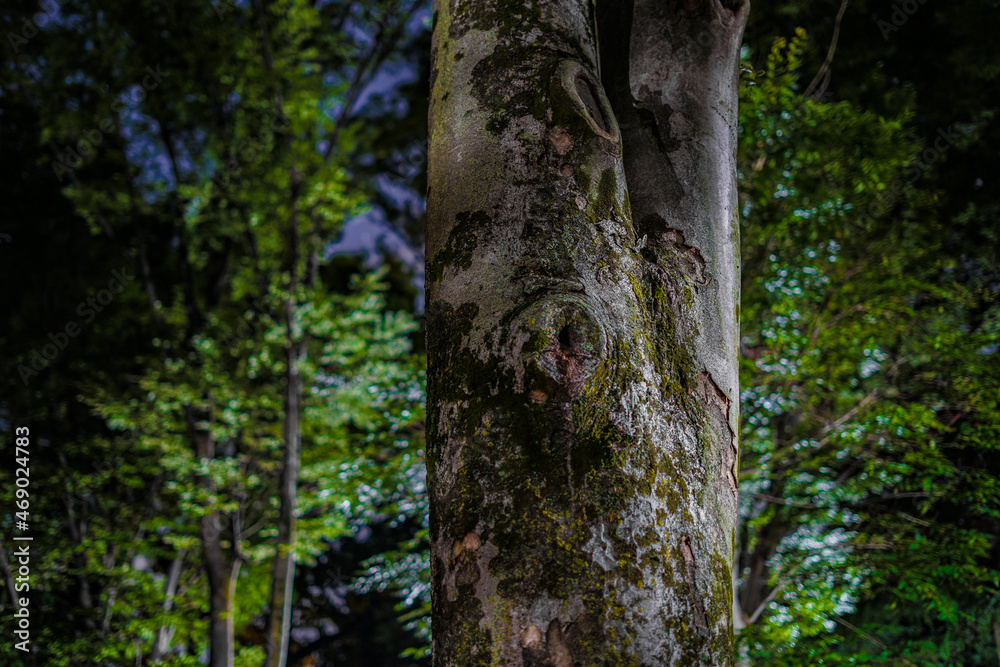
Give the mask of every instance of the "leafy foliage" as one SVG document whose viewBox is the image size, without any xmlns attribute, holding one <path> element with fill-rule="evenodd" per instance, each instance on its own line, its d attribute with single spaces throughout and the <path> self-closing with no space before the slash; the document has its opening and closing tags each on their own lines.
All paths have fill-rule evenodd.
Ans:
<svg viewBox="0 0 1000 667">
<path fill-rule="evenodd" d="M 1000 503 L 994 478 L 996 409 L 997 289 L 955 279 L 952 261 L 942 245 L 946 224 L 936 195 L 913 177 L 933 177 L 937 167 L 921 162 L 922 145 L 914 141 L 906 108 L 895 118 L 883 118 L 845 101 L 831 103 L 798 93 L 805 34 L 800 31 L 795 41 L 776 41 L 763 71 L 750 82 L 741 111 L 741 169 L 744 230 L 742 376 L 744 413 L 740 600 L 748 627 L 740 634 L 746 657 L 762 664 L 987 664 L 996 659 L 990 643 L 999 591 L 994 552 L 999 534 L 993 511 Z M 955 131 L 958 150 L 975 139 L 976 127 Z"/>
<path fill-rule="evenodd" d="M 71 317 L 86 288 L 46 300 L 52 311 L 39 313 L 33 299 L 50 288 L 45 280 L 28 281 L 10 305 L 18 325 L 7 337 L 13 361 L 0 410 L 5 440 L 13 425 L 30 425 L 41 441 L 33 472 L 57 490 L 38 494 L 34 535 L 49 545 L 34 563 L 35 664 L 200 664 L 208 636 L 207 561 L 206 520 L 218 528 L 218 545 L 229 557 L 235 573 L 234 624 L 241 641 L 235 664 L 259 664 L 263 654 L 253 631 L 267 602 L 281 461 L 289 339 L 303 342 L 296 364 L 304 387 L 300 429 L 303 441 L 295 550 L 307 567 L 337 538 L 357 528 L 356 517 L 389 507 L 422 475 L 422 375 L 420 357 L 410 353 L 416 326 L 409 314 L 388 309 L 385 271 L 358 276 L 344 285 L 324 249 L 374 195 L 370 172 L 356 161 L 387 141 L 371 123 L 379 104 L 358 113 L 357 98 L 409 37 L 415 5 L 328 3 L 323 6 L 283 1 L 240 5 L 195 3 L 68 5 L 6 64 L 3 109 L 27 170 L 16 177 L 53 211 L 45 229 L 58 230 L 52 249 L 72 259 L 48 272 L 60 284 L 92 285 L 123 265 L 120 295 L 85 322 L 76 349 L 34 371 L 26 392 L 16 388 L 18 366 L 26 367 L 56 317 Z M 27 206 L 5 231 L 13 244 L 31 243 L 32 212 Z M 31 6 L 5 7 L 3 19 L 12 30 Z M 27 256 L 10 273 L 23 273 L 35 258 Z M 380 40 L 365 31 L 377 14 Z M 68 611 L 54 601 L 74 597 Z M 359 68 L 359 49 L 372 60 Z"/>
</svg>

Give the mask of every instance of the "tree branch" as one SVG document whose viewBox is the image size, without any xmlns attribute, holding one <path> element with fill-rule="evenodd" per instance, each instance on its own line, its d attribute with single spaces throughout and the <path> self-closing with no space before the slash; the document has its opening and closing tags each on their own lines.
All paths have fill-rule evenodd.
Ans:
<svg viewBox="0 0 1000 667">
<path fill-rule="evenodd" d="M 840 27 L 842 18 L 846 10 L 849 0 L 843 0 L 835 20 L 835 24 L 833 34 L 826 58 L 824 62 L 814 78 L 805 91 L 803 97 L 810 97 L 822 80 L 822 88 L 814 95 L 818 98 L 824 93 L 829 82 L 830 73 L 829 68 L 833 59 L 839 37 Z"/>
</svg>

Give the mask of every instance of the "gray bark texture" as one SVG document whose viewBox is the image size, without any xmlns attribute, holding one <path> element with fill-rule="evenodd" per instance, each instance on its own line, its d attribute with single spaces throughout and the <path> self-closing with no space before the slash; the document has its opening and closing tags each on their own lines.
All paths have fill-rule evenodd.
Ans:
<svg viewBox="0 0 1000 667">
<path fill-rule="evenodd" d="M 735 142 L 739 43 L 748 8 L 745 3 L 714 0 L 619 0 L 595 7 L 591 1 L 436 0 L 431 93 L 427 248 L 428 408 L 434 663 L 443 666 L 733 665 L 731 569 L 736 515 L 738 284 Z"/>
</svg>

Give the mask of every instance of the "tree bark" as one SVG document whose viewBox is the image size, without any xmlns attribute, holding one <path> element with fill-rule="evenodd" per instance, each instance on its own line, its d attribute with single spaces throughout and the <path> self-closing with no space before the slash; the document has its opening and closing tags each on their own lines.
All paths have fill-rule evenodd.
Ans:
<svg viewBox="0 0 1000 667">
<path fill-rule="evenodd" d="M 297 495 L 301 462 L 301 434 L 300 423 L 303 384 L 299 366 L 306 354 L 306 344 L 302 334 L 296 331 L 295 312 L 298 305 L 296 294 L 299 288 L 300 241 L 298 216 L 295 206 L 301 192 L 302 179 L 299 171 L 293 168 L 290 178 L 291 213 L 287 230 L 287 265 L 289 273 L 288 295 L 283 305 L 285 324 L 286 354 L 282 465 L 279 483 L 279 504 L 278 531 L 272 574 L 271 593 L 268 615 L 264 667 L 285 667 L 291 626 L 293 586 L 295 570 L 295 552 Z M 312 282 L 307 275 L 306 282 Z"/>
<path fill-rule="evenodd" d="M 596 14 L 591 0 L 559 0 L 531 4 L 500 0 L 436 0 L 430 119 L 428 218 L 428 403 L 434 646 L 435 665 L 732 665 L 731 569 L 736 511 L 736 370 L 738 285 L 735 156 L 737 58 L 746 5 L 725 6 L 717 0 L 613 2 Z"/>
<path fill-rule="evenodd" d="M 186 550 L 181 550 L 174 559 L 169 570 L 165 587 L 165 597 L 163 605 L 164 611 L 168 612 L 172 610 L 176 593 L 178 588 L 186 554 Z M 166 625 L 158 628 L 150 654 L 150 662 L 155 663 L 160 661 L 169 653 L 176 626 Z"/>
<path fill-rule="evenodd" d="M 299 341 L 294 340 L 293 303 L 285 303 L 289 342 L 286 351 L 286 381 L 283 462 L 279 485 L 279 509 L 278 532 L 272 572 L 271 593 L 268 615 L 265 667 L 284 667 L 286 663 L 292 612 L 293 583 L 295 571 L 295 560 L 294 547 L 296 523 L 297 491 L 300 466 L 300 451 L 301 437 L 299 421 L 301 407 L 302 379 L 297 367 L 304 353 L 304 345 Z"/>
<path fill-rule="evenodd" d="M 221 513 L 213 509 L 200 518 L 200 534 L 204 557 L 204 567 L 209 587 L 209 667 L 233 667 L 235 656 L 233 602 L 239 565 L 238 560 L 229 556 L 225 547 Z M 215 458 L 215 439 L 207 427 L 208 415 L 197 415 L 193 408 L 187 408 L 187 418 L 194 442 L 196 457 L 202 461 L 210 461 Z M 209 472 L 198 476 L 198 484 L 210 494 L 215 494 L 216 487 Z M 232 541 L 236 542 L 240 536 L 234 535 Z"/>
</svg>

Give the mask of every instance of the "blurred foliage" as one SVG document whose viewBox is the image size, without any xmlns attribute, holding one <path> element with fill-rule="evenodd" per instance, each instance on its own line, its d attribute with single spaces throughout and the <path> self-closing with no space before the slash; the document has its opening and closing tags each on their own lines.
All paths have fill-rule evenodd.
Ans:
<svg viewBox="0 0 1000 667">
<path fill-rule="evenodd" d="M 856 102 L 803 95 L 803 55 L 809 47 L 803 30 L 793 40 L 776 39 L 765 59 L 749 51 L 741 103 L 740 170 L 743 225 L 741 526 L 737 567 L 739 598 L 746 626 L 739 635 L 740 653 L 748 664 L 993 665 L 998 655 L 993 637 L 1000 620 L 1000 553 L 998 429 L 1000 287 L 993 247 L 955 257 L 956 223 L 947 210 L 938 176 L 951 155 L 974 146 L 986 129 L 975 123 L 949 125 L 922 142 L 914 127 L 916 96 L 894 92 L 893 116 L 881 116 Z"/>
<path fill-rule="evenodd" d="M 63 3 L 11 47 L 3 66 L 0 133 L 8 155 L 5 199 L 16 207 L 3 222 L 4 311 L 12 323 L 0 334 L 8 365 L 0 401 L 0 426 L 6 443 L 14 425 L 30 426 L 36 447 L 32 452 L 32 655 L 24 656 L 5 643 L 4 659 L 37 665 L 200 664 L 207 650 L 209 546 L 202 526 L 209 518 L 232 573 L 237 665 L 261 664 L 260 628 L 269 595 L 281 457 L 287 341 L 304 341 L 298 364 L 304 387 L 296 549 L 302 569 L 315 568 L 334 542 L 387 514 L 418 517 L 423 483 L 423 361 L 411 351 L 416 337 L 410 276 L 398 267 L 375 272 L 327 253 L 348 219 L 368 215 L 377 205 L 402 234 L 422 212 L 418 203 L 386 199 L 374 172 L 422 145 L 400 90 L 419 78 L 406 63 L 425 35 L 426 16 L 416 2 L 312 3 L 277 0 L 269 3 Z M 4 33 L 18 35 L 39 9 L 30 2 L 13 2 L 0 10 Z M 292 633 L 304 664 L 340 630 L 327 623 L 319 635 Z M 47 332 L 67 339 L 64 350 L 46 360 Z M 416 641 L 396 629 L 397 653 Z M 3 484 L 4 504 L 12 508 L 13 484 Z M 117 275 L 110 302 L 99 292 Z M 79 326 L 71 338 L 60 333 L 70 321 Z M 4 593 L 4 628 L 12 615 Z"/>
</svg>

